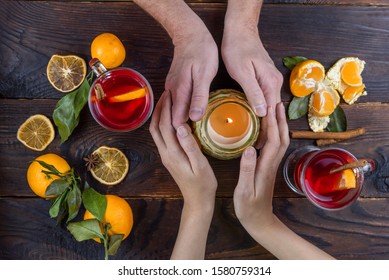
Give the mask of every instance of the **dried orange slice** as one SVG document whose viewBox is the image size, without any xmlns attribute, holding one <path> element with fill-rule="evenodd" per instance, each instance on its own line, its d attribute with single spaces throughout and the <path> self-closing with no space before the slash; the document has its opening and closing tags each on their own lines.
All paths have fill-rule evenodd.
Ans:
<svg viewBox="0 0 389 280">
<path fill-rule="evenodd" d="M 361 72 L 358 63 L 355 61 L 350 61 L 346 63 L 345 63 L 341 69 L 341 71 L 340 71 L 343 82 L 350 86 L 358 86 L 362 85 L 362 81 Z"/>
<path fill-rule="evenodd" d="M 55 135 L 55 131 L 53 126 L 50 120 L 46 116 L 39 114 L 30 117 L 20 126 L 17 132 L 17 139 L 23 144 L 27 147 L 33 150 L 39 151 L 43 151 L 53 140 Z"/>
<path fill-rule="evenodd" d="M 325 75 L 325 70 L 323 65 L 317 61 L 313 60 L 306 60 L 296 65 L 293 69 L 290 78 L 290 88 L 293 95 L 297 97 L 303 97 L 308 95 L 314 91 L 317 83 L 318 82 L 323 80 Z"/>
<path fill-rule="evenodd" d="M 110 186 L 118 184 L 123 181 L 128 172 L 129 168 L 129 163 L 127 157 L 119 149 L 105 146 L 101 146 L 92 153 L 93 156 L 97 156 L 96 164 L 92 165 L 90 170 L 93 177 L 101 183 Z"/>
<path fill-rule="evenodd" d="M 65 93 L 70 92 L 74 90 L 79 87 L 84 80 L 86 75 L 86 65 L 85 61 L 81 58 L 77 56 L 73 55 L 68 55 L 64 56 L 55 54 L 51 58 L 48 63 L 47 68 L 47 77 L 51 85 L 58 90 Z"/>
</svg>

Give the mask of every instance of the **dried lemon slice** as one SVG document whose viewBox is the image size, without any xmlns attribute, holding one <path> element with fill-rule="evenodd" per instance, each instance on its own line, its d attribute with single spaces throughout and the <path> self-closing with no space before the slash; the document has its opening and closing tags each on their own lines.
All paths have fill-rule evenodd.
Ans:
<svg viewBox="0 0 389 280">
<path fill-rule="evenodd" d="M 54 128 L 50 120 L 46 116 L 39 114 L 30 117 L 20 126 L 17 132 L 17 139 L 27 147 L 33 150 L 42 151 L 51 143 L 54 138 L 55 134 Z"/>
<path fill-rule="evenodd" d="M 128 172 L 129 168 L 129 163 L 127 157 L 119 149 L 105 146 L 101 146 L 96 150 L 91 155 L 97 157 L 97 159 L 90 169 L 93 177 L 101 183 L 109 186 L 119 184 L 124 179 Z"/>
<path fill-rule="evenodd" d="M 84 60 L 78 56 L 72 55 L 60 56 L 62 55 L 53 55 L 49 61 L 47 67 L 47 77 L 51 85 L 60 91 L 66 93 L 72 91 L 81 85 L 86 75 L 86 64 Z"/>
</svg>

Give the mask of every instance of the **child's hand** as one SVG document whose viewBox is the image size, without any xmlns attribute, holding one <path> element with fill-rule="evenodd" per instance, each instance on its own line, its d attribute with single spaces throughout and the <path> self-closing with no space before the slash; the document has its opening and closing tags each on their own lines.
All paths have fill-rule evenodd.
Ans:
<svg viewBox="0 0 389 280">
<path fill-rule="evenodd" d="M 213 209 L 217 184 L 215 176 L 206 158 L 202 153 L 187 124 L 178 127 L 177 133 L 172 124 L 172 101 L 169 93 L 165 92 L 161 97 L 155 109 L 150 127 L 151 134 L 156 144 L 161 157 L 162 162 L 172 176 L 179 187 L 184 198 L 185 206 L 194 211 L 204 209 Z"/>
<path fill-rule="evenodd" d="M 256 150 L 252 147 L 247 148 L 242 156 L 240 170 L 240 174 L 238 183 L 234 193 L 234 204 L 236 213 L 239 220 L 251 236 L 255 236 L 262 230 L 273 223 L 276 217 L 273 214 L 272 201 L 275 179 L 279 164 L 284 155 L 289 144 L 288 128 L 285 115 L 285 110 L 282 103 L 278 103 L 275 110 L 271 107 L 268 108 L 267 116 L 262 119 L 262 127 L 267 133 L 267 139 L 259 157 L 256 158 Z"/>
</svg>

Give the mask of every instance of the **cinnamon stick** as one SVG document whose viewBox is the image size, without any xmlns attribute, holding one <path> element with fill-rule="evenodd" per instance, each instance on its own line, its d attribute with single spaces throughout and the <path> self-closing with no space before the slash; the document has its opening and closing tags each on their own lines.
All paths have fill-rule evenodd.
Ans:
<svg viewBox="0 0 389 280">
<path fill-rule="evenodd" d="M 360 128 L 356 129 L 350 130 L 343 132 L 322 132 L 304 131 L 300 131 L 294 130 L 290 131 L 290 137 L 292 138 L 309 139 L 327 139 L 344 140 L 352 138 L 357 136 L 362 135 L 365 133 L 365 128 Z"/>
<path fill-rule="evenodd" d="M 329 145 L 342 141 L 342 139 L 317 139 L 316 141 L 316 145 L 320 147 L 321 146 Z"/>
<path fill-rule="evenodd" d="M 348 169 L 351 169 L 365 166 L 369 164 L 368 160 L 364 159 L 361 159 L 355 162 L 350 163 L 339 166 L 330 170 L 329 174 L 331 174 Z"/>
</svg>

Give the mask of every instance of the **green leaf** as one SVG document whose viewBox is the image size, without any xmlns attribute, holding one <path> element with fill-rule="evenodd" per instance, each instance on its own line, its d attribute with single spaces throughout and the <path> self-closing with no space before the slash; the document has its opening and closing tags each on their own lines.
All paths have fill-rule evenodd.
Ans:
<svg viewBox="0 0 389 280">
<path fill-rule="evenodd" d="M 97 192 L 92 188 L 88 188 L 86 189 L 85 189 L 82 195 L 83 204 L 88 211 L 101 222 L 104 222 L 104 216 L 106 209 L 107 205 L 107 201 L 105 196 L 100 194 Z"/>
<path fill-rule="evenodd" d="M 74 102 L 74 112 L 76 120 L 78 118 L 79 118 L 80 113 L 84 107 L 88 100 L 88 98 L 90 87 L 89 82 L 85 79 L 84 81 L 78 89 L 78 92 L 75 97 Z"/>
<path fill-rule="evenodd" d="M 307 60 L 307 58 L 300 56 L 291 56 L 283 58 L 283 62 L 284 66 L 291 70 L 298 64 L 303 61 Z"/>
<path fill-rule="evenodd" d="M 108 246 L 108 255 L 112 256 L 116 254 L 116 253 L 119 248 L 124 236 L 123 234 L 113 234 L 112 236 L 111 234 L 110 240 Z"/>
<path fill-rule="evenodd" d="M 60 176 L 58 175 L 62 174 L 61 172 L 57 170 L 54 166 L 46 163 L 46 162 L 39 160 L 34 160 L 36 161 L 43 167 L 48 170 L 54 174 Z M 48 172 L 44 172 L 44 170 L 41 171 L 45 173 L 46 173 Z"/>
<path fill-rule="evenodd" d="M 67 228 L 75 238 L 78 241 L 82 241 L 90 239 L 97 238 L 104 239 L 104 237 L 101 232 L 101 229 L 99 223 L 97 219 L 89 219 L 84 221 L 69 223 L 67 227 Z"/>
<path fill-rule="evenodd" d="M 52 181 L 45 191 L 45 195 L 48 196 L 52 196 L 56 197 L 60 195 L 69 187 L 71 183 L 65 180 L 61 179 L 57 179 L 57 180 Z"/>
<path fill-rule="evenodd" d="M 335 109 L 335 110 L 330 116 L 330 121 L 327 127 L 327 130 L 331 132 L 342 132 L 347 130 L 347 121 L 346 116 L 343 109 L 339 106 Z"/>
<path fill-rule="evenodd" d="M 73 219 L 77 216 L 79 209 L 81 205 L 82 200 L 81 196 L 81 192 L 78 186 L 73 186 L 73 188 L 69 193 L 67 197 L 68 213 L 68 217 L 67 222 L 71 221 Z"/>
<path fill-rule="evenodd" d="M 53 118 L 54 122 L 58 129 L 61 139 L 61 143 L 65 142 L 69 137 L 77 126 L 79 122 L 79 115 L 82 109 L 85 105 L 88 99 L 88 94 L 90 86 L 86 78 L 78 89 L 72 92 L 67 94 L 57 102 L 56 107 L 53 113 Z"/>
<path fill-rule="evenodd" d="M 308 110 L 308 104 L 310 96 L 309 94 L 308 96 L 302 97 L 294 97 L 289 105 L 288 110 L 288 116 L 290 120 L 294 120 L 298 119 L 303 116 L 307 114 Z"/>
<path fill-rule="evenodd" d="M 52 218 L 57 217 L 68 194 L 69 190 L 65 190 L 63 193 L 54 199 L 49 210 L 50 217 Z"/>
</svg>

